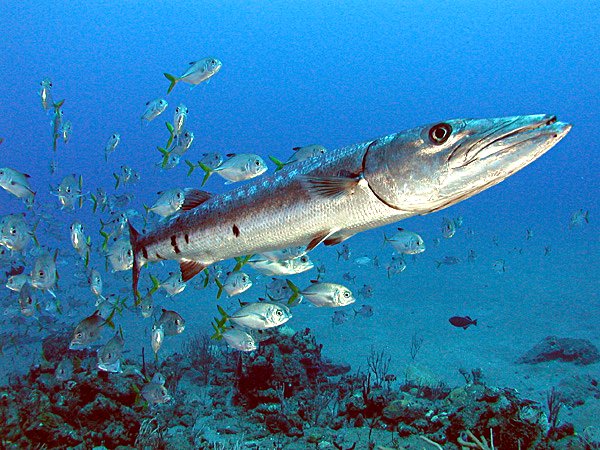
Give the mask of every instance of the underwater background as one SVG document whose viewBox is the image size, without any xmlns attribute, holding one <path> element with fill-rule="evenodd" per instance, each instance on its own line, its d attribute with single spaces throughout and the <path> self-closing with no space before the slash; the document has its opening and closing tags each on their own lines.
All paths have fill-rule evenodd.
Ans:
<svg viewBox="0 0 600 450">
<path fill-rule="evenodd" d="M 3 30 L 0 39 L 0 165 L 26 173 L 36 194 L 33 212 L 7 191 L 0 192 L 0 216 L 24 212 L 30 224 L 40 221 L 35 235 L 41 246 L 57 254 L 59 309 L 40 308 L 35 317 L 20 317 L 18 293 L 0 288 L 2 352 L 0 356 L 0 382 L 11 387 L 3 397 L 3 447 L 91 448 L 95 445 L 185 448 L 352 448 L 435 448 L 417 437 L 425 435 L 445 448 L 458 448 L 456 436 L 384 414 L 408 380 L 453 388 L 473 385 L 463 373 L 482 373 L 485 387 L 517 389 L 519 398 L 532 400 L 547 417 L 551 389 L 564 392 L 558 421 L 521 448 L 599 448 L 600 407 L 597 350 L 599 343 L 600 234 L 597 217 L 600 187 L 597 129 L 600 100 L 599 56 L 600 12 L 594 2 L 393 2 L 259 2 L 55 2 L 0 2 Z M 349 258 L 339 257 L 342 247 L 318 247 L 309 254 L 327 280 L 347 285 L 358 299 L 336 318 L 332 309 L 299 305 L 286 325 L 299 332 L 307 329 L 322 348 L 320 356 L 350 367 L 357 390 L 365 389 L 358 372 L 367 374 L 373 357 L 385 353 L 389 386 L 379 409 L 365 401 L 360 415 L 341 405 L 326 423 L 298 418 L 298 411 L 287 412 L 294 427 L 274 426 L 267 420 L 272 410 L 257 412 L 254 404 L 232 399 L 210 406 L 212 400 L 241 388 L 231 367 L 253 357 L 226 350 L 223 342 L 209 341 L 210 367 L 230 372 L 211 373 L 202 402 L 206 416 L 219 409 L 215 423 L 234 422 L 231 435 L 209 422 L 198 425 L 199 407 L 189 399 L 194 383 L 173 390 L 171 403 L 150 406 L 138 397 L 109 397 L 113 403 L 96 403 L 97 410 L 110 410 L 106 420 L 124 424 L 128 432 L 82 417 L 69 438 L 57 431 L 63 425 L 45 415 L 40 428 L 16 419 L 27 398 L 37 398 L 35 407 L 64 418 L 67 410 L 76 416 L 98 396 L 81 397 L 59 413 L 56 395 L 70 396 L 63 382 L 37 377 L 50 374 L 65 355 L 76 359 L 74 379 L 81 385 L 122 384 L 123 393 L 143 384 L 138 376 L 97 373 L 93 352 L 42 353 L 42 340 L 67 332 L 67 345 L 77 323 L 94 313 L 96 297 L 90 292 L 85 267 L 70 243 L 69 227 L 76 218 L 84 224 L 93 244 L 89 263 L 102 273 L 105 293 L 127 298 L 127 308 L 113 316 L 116 328 L 123 327 L 124 357 L 130 366 L 154 365 L 149 376 L 171 357 L 170 368 L 189 357 L 189 343 L 211 334 L 218 303 L 228 311 L 264 295 L 271 278 L 247 268 L 255 286 L 240 295 L 216 300 L 217 286 L 196 281 L 174 297 L 154 294 L 155 309 L 176 310 L 185 320 L 185 332 L 166 339 L 155 363 L 150 343 L 153 320 L 140 317 L 132 300 L 130 271 L 112 273 L 105 261 L 99 222 L 110 220 L 108 212 L 94 211 L 89 197 L 102 187 L 108 194 L 134 194 L 128 208 L 140 213 L 131 220 L 142 228 L 145 206 L 155 203 L 158 191 L 176 187 L 200 187 L 203 173 L 198 168 L 189 177 L 184 158 L 196 162 L 205 152 L 261 154 L 272 172 L 271 155 L 285 162 L 294 147 L 319 144 L 331 150 L 429 123 L 456 118 L 485 118 L 529 114 L 553 114 L 574 125 L 570 134 L 544 156 L 500 184 L 445 210 L 360 234 L 347 241 Z M 159 150 L 170 135 L 164 125 L 181 102 L 189 109 L 187 128 L 194 132 L 194 143 L 176 168 L 163 170 Z M 593 355 L 589 362 L 546 360 L 529 365 L 516 362 L 536 345 L 551 337 L 577 339 Z M 68 141 L 52 151 L 51 115 L 42 109 L 38 93 L 42 79 L 51 78 L 54 101 L 65 99 L 62 110 L 74 129 Z M 401 227 L 420 234 L 427 245 L 425 253 L 405 258 L 406 270 L 390 276 L 393 248 L 383 240 Z M 180 82 L 168 96 L 164 72 L 182 74 L 189 61 L 214 56 L 224 63 L 218 74 L 194 88 Z M 69 174 L 82 175 L 83 207 L 63 210 L 52 190 Z M 29 273 L 36 257 L 33 244 L 22 254 L 0 260 L 2 286 L 17 262 Z M 165 97 L 169 105 L 163 116 L 139 126 L 146 102 Z M 115 177 L 125 164 L 137 171 L 140 182 L 115 188 Z M 461 217 L 463 222 L 450 239 L 442 237 L 442 221 Z M 232 188 L 213 175 L 202 189 L 218 194 Z M 110 135 L 118 131 L 122 141 L 105 162 L 104 148 Z M 451 316 L 468 316 L 478 323 L 463 330 L 448 323 Z M 298 286 L 308 285 L 317 270 L 289 277 Z M 144 425 L 163 440 L 159 443 L 137 439 Z M 161 280 L 178 267 L 173 261 L 152 271 Z M 488 436 L 489 427 L 473 420 L 460 423 Z M 440 394 L 420 416 L 445 408 Z M 132 413 L 121 421 L 118 406 L 127 403 Z M 551 433 L 565 423 L 573 424 L 573 432 Z M 40 293 L 40 304 L 56 302 L 49 293 Z M 115 334 L 105 325 L 99 345 Z M 187 414 L 191 419 L 175 424 L 168 421 Z M 372 307 L 372 314 L 359 313 L 363 304 Z M 584 220 L 572 220 L 579 210 L 587 214 Z M 496 448 L 517 448 L 507 441 Z M 346 418 L 334 428 L 335 417 Z M 414 370 L 424 375 L 411 380 Z"/>
</svg>

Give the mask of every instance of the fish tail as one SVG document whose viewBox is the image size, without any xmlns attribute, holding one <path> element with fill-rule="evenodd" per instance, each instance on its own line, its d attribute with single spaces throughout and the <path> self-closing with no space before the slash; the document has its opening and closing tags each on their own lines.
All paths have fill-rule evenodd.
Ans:
<svg viewBox="0 0 600 450">
<path fill-rule="evenodd" d="M 130 242 L 132 249 L 133 256 L 132 273 L 132 286 L 135 299 L 141 297 L 138 290 L 138 286 L 141 268 L 142 266 L 139 259 L 139 238 L 140 236 L 138 232 L 128 220 L 128 224 L 130 233 Z"/>
<path fill-rule="evenodd" d="M 288 279 L 286 280 L 287 284 L 292 291 L 293 293 L 291 297 L 289 298 L 287 303 L 290 305 L 294 304 L 294 303 L 300 295 L 300 292 L 299 288 L 290 280 Z"/>
<path fill-rule="evenodd" d="M 476 326 L 477 326 L 477 319 L 476 319 L 472 321 L 472 324 Z"/>
<path fill-rule="evenodd" d="M 150 296 L 159 289 L 160 285 L 160 281 L 155 277 L 152 275 L 150 275 L 151 280 L 153 285 L 148 294 Z"/>
<path fill-rule="evenodd" d="M 269 158 L 276 166 L 275 172 L 280 170 L 287 164 L 282 162 L 276 158 L 272 156 L 269 156 Z"/>
<path fill-rule="evenodd" d="M 164 73 L 164 76 L 170 81 L 170 85 L 167 91 L 167 94 L 169 94 L 175 86 L 179 80 L 179 79 L 172 75 L 168 73 Z"/>
<path fill-rule="evenodd" d="M 98 203 L 96 196 L 94 194 L 90 194 L 91 199 L 93 203 L 93 213 L 95 213 L 97 209 Z"/>
<path fill-rule="evenodd" d="M 198 167 L 202 168 L 204 170 L 205 174 L 201 186 L 204 186 L 207 181 L 214 171 L 214 170 L 207 166 L 201 162 L 198 162 Z"/>
<path fill-rule="evenodd" d="M 189 170 L 188 171 L 187 176 L 190 176 L 198 166 L 197 166 L 190 161 L 189 160 L 185 160 L 186 164 L 189 166 Z"/>
<path fill-rule="evenodd" d="M 585 222 L 588 224 L 589 224 L 589 210 L 586 210 L 586 211 L 583 217 L 584 217 Z"/>
<path fill-rule="evenodd" d="M 161 166 L 162 168 L 166 168 L 169 160 L 170 153 L 165 149 L 161 147 L 157 147 L 158 151 L 159 150 L 163 156 L 162 163 L 161 161 Z"/>
<path fill-rule="evenodd" d="M 223 285 L 219 279 L 217 278 L 215 278 L 215 283 L 217 284 L 218 288 L 218 292 L 216 298 L 219 299 L 222 294 L 223 290 Z"/>
<path fill-rule="evenodd" d="M 440 261 L 435 261 L 436 263 L 436 268 L 437 268 L 439 269 L 442 264 L 442 262 Z"/>
<path fill-rule="evenodd" d="M 116 182 L 115 186 L 115 190 L 119 187 L 120 181 L 120 176 L 115 173 L 113 173 L 113 177 L 115 178 Z"/>
</svg>

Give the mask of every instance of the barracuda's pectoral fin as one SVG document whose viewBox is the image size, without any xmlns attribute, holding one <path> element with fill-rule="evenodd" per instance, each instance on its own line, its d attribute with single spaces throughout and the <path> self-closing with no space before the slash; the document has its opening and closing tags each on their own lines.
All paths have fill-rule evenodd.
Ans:
<svg viewBox="0 0 600 450">
<path fill-rule="evenodd" d="M 348 239 L 354 235 L 355 233 L 344 232 L 344 230 L 342 230 L 335 233 L 330 236 L 325 240 L 324 241 L 324 245 L 329 246 L 337 245 L 338 244 Z"/>
<path fill-rule="evenodd" d="M 339 229 L 334 229 L 332 230 L 327 230 L 320 233 L 315 236 L 306 247 L 306 252 L 310 251 L 316 247 L 316 246 L 325 241 L 331 236 L 339 231 Z"/>
<path fill-rule="evenodd" d="M 196 189 L 189 188 L 184 190 L 185 199 L 183 204 L 181 208 L 184 211 L 190 210 L 200 205 L 210 199 L 212 195 L 208 192 Z"/>
<path fill-rule="evenodd" d="M 208 266 L 197 261 L 191 260 L 180 260 L 180 268 L 182 276 L 182 281 L 187 282 Z"/>
<path fill-rule="evenodd" d="M 315 197 L 329 199 L 338 198 L 347 195 L 352 195 L 363 178 L 361 175 L 355 176 L 349 176 L 342 175 L 338 176 L 330 176 L 320 177 L 304 176 L 300 177 L 300 180 L 304 189 L 308 192 L 311 197 Z"/>
</svg>

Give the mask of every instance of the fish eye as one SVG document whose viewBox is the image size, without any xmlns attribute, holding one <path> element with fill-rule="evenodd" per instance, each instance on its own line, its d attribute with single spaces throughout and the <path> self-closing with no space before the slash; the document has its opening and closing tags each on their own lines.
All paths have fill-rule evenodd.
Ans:
<svg viewBox="0 0 600 450">
<path fill-rule="evenodd" d="M 440 123 L 433 126 L 429 131 L 429 138 L 432 143 L 436 145 L 440 145 L 446 142 L 449 138 L 452 132 L 452 127 L 447 123 Z"/>
<path fill-rule="evenodd" d="M 80 332 L 79 332 L 75 334 L 75 337 L 78 339 L 82 338 L 83 334 Z"/>
<path fill-rule="evenodd" d="M 14 235 L 16 234 L 16 230 L 13 226 L 10 230 L 10 234 Z"/>
<path fill-rule="evenodd" d="M 306 256 L 302 256 L 301 258 L 301 262 L 306 263 L 308 261 L 308 257 Z"/>
<path fill-rule="evenodd" d="M 38 273 L 39 277 L 44 277 L 45 273 L 43 270 L 40 270 Z"/>
<path fill-rule="evenodd" d="M 281 316 L 283 315 L 283 311 L 281 310 L 277 310 L 276 313 L 276 315 Z"/>
<path fill-rule="evenodd" d="M 343 294 L 345 298 L 349 298 L 350 296 L 349 292 L 347 291 L 346 290 Z"/>
<path fill-rule="evenodd" d="M 181 323 L 182 322 L 178 319 L 176 319 L 175 322 L 175 324 L 179 326 Z"/>
</svg>

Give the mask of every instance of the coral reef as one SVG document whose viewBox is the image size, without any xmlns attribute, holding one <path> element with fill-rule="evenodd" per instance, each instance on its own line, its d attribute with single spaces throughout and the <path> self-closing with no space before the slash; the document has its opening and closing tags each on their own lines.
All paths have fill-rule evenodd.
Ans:
<svg viewBox="0 0 600 450">
<path fill-rule="evenodd" d="M 453 388 L 448 387 L 426 367 L 415 364 L 408 365 L 402 381 L 390 372 L 390 358 L 382 351 L 372 350 L 367 362 L 367 372 L 351 372 L 349 366 L 328 361 L 321 355 L 322 347 L 308 329 L 296 332 L 288 327 L 264 333 L 259 351 L 243 353 L 226 350 L 203 335 L 198 335 L 178 354 L 170 356 L 160 364 L 124 361 L 122 374 L 97 372 L 95 355 L 90 352 L 64 350 L 64 343 L 70 336 L 52 335 L 44 344 L 45 359 L 9 386 L 0 389 L 0 432 L 3 448 L 92 448 L 96 446 L 111 448 L 221 449 L 244 448 L 306 449 L 421 448 L 425 445 L 447 449 L 470 448 L 584 448 L 595 448 L 597 435 L 591 428 L 585 435 L 574 437 L 572 427 L 559 421 L 561 401 L 558 391 L 550 391 L 546 414 L 542 405 L 521 398 L 514 390 L 495 388 L 484 384 L 481 370 L 462 371 L 466 384 Z M 164 386 L 173 398 L 169 403 L 149 405 L 140 394 L 141 387 L 159 370 L 166 380 Z M 55 369 L 66 357 L 72 360 L 72 373 L 58 377 Z"/>
<path fill-rule="evenodd" d="M 572 362 L 577 365 L 588 365 L 600 361 L 600 353 L 597 348 L 589 341 L 585 339 L 565 338 L 559 338 L 555 336 L 548 336 L 541 341 L 517 360 L 517 363 L 528 364 L 533 364 L 555 360 L 567 362 Z"/>
</svg>

